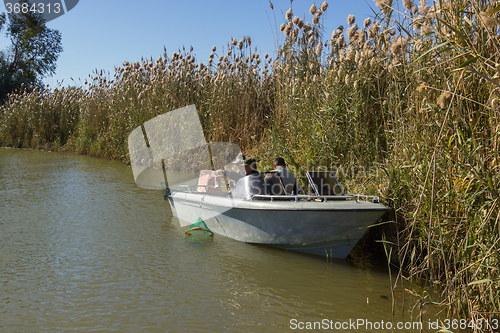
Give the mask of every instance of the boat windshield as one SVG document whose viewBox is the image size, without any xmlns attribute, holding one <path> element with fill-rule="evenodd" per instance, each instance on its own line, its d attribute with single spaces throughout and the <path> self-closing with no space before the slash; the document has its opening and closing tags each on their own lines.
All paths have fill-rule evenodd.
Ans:
<svg viewBox="0 0 500 333">
<path fill-rule="evenodd" d="M 319 170 L 313 171 L 307 171 L 306 176 L 309 182 L 309 192 L 314 195 L 318 195 L 322 196 L 327 195 L 338 195 L 336 196 L 345 195 L 333 171 Z"/>
</svg>

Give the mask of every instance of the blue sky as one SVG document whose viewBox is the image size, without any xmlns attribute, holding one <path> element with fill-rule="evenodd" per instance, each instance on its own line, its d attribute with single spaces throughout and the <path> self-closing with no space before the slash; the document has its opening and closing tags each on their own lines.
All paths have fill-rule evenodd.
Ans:
<svg viewBox="0 0 500 333">
<path fill-rule="evenodd" d="M 218 55 L 222 55 L 231 37 L 241 39 L 245 36 L 250 36 L 252 40 L 252 47 L 257 47 L 262 56 L 265 52 L 272 55 L 283 38 L 278 26 L 285 21 L 284 14 L 290 7 L 290 0 L 272 0 L 274 11 L 270 7 L 269 0 L 175 1 L 144 0 L 140 1 L 124 0 L 120 1 L 80 0 L 77 6 L 66 14 L 47 23 L 48 27 L 59 30 L 62 34 L 64 51 L 58 59 L 56 74 L 51 78 L 47 78 L 43 81 L 53 87 L 63 80 L 62 85 L 80 85 L 95 69 L 108 71 L 113 75 L 115 66 L 120 66 L 125 61 L 134 62 L 142 57 L 155 59 L 162 55 L 165 46 L 169 56 L 180 48 L 193 46 L 197 61 L 207 62 L 212 46 L 216 45 Z M 328 1 L 329 7 L 323 18 L 327 37 L 340 25 L 347 26 L 347 16 L 351 14 L 356 15 L 356 21 L 360 26 L 365 18 L 374 16 L 371 8 L 377 9 L 373 0 Z M 308 11 L 313 2 L 319 7 L 323 1 L 295 0 L 292 4 L 293 14 L 309 22 L 312 18 Z M 0 49 L 4 49 L 8 44 L 8 40 L 2 35 L 0 39 Z M 6 12 L 2 2 L 0 11 Z"/>
</svg>

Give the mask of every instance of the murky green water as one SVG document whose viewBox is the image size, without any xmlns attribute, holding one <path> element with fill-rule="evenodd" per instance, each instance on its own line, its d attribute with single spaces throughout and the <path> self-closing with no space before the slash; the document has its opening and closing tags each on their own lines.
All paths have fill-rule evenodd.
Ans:
<svg viewBox="0 0 500 333">
<path fill-rule="evenodd" d="M 380 269 L 357 267 L 348 261 L 329 263 L 323 258 L 242 243 L 216 235 L 213 241 L 188 241 L 176 223 L 160 192 L 140 189 L 134 184 L 131 169 L 121 163 L 69 154 L 7 149 L 0 149 L 0 332 L 67 332 L 71 331 L 134 332 L 278 332 L 295 331 L 319 321 L 324 331 L 361 332 L 384 332 L 392 330 L 380 329 L 380 322 L 419 321 L 407 314 L 412 303 L 408 299 L 404 317 L 392 318 L 389 276 Z M 352 321 L 369 320 L 374 326 L 366 331 L 366 325 L 353 328 Z M 351 323 L 346 329 L 335 329 L 335 323 Z M 428 325 L 426 319 L 423 324 L 424 332 Z"/>
</svg>

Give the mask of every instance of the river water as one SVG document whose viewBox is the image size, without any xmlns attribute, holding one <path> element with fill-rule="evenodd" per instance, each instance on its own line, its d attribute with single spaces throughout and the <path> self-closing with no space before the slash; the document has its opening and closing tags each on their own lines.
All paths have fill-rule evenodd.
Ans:
<svg viewBox="0 0 500 333">
<path fill-rule="evenodd" d="M 140 189 L 134 183 L 131 169 L 123 163 L 62 153 L 7 149 L 0 149 L 0 332 L 199 332 L 277 332 L 300 331 L 314 331 L 357 332 L 390 332 L 386 325 L 419 321 L 417 310 L 410 316 L 414 301 L 407 295 L 405 307 L 402 311 L 401 292 L 395 294 L 396 316 L 392 316 L 392 304 L 389 276 L 385 270 L 366 262 L 360 265 L 348 260 L 329 262 L 324 258 L 238 242 L 218 235 L 212 240 L 200 239 L 193 241 L 185 238 L 183 230 L 179 228 L 160 192 Z M 428 322 L 424 313 L 423 331 L 428 331 Z M 405 332 L 419 332 L 417 328 Z"/>
</svg>

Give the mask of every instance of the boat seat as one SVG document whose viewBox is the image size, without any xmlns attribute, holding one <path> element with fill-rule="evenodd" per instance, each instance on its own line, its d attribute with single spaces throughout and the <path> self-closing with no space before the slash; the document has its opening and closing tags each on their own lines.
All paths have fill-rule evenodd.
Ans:
<svg viewBox="0 0 500 333">
<path fill-rule="evenodd" d="M 211 170 L 201 170 L 198 182 L 197 192 L 222 192 L 222 186 L 223 182 L 222 177 L 218 176 L 215 171 Z"/>
<path fill-rule="evenodd" d="M 313 194 L 322 196 L 329 195 L 327 196 L 336 195 L 340 196 L 345 194 L 344 193 L 335 175 L 332 171 L 307 171 L 306 175 L 309 181 L 309 189 Z"/>
<path fill-rule="evenodd" d="M 282 181 L 278 172 L 272 171 L 268 172 L 263 172 L 265 188 L 265 194 L 270 195 L 286 195 L 286 193 L 283 182 Z M 273 200 L 290 200 L 287 198 L 277 198 Z"/>
</svg>

